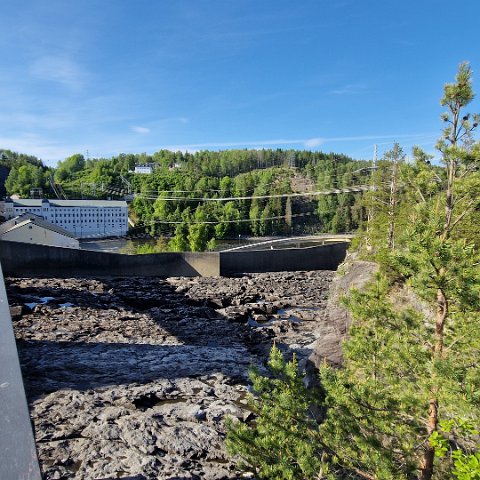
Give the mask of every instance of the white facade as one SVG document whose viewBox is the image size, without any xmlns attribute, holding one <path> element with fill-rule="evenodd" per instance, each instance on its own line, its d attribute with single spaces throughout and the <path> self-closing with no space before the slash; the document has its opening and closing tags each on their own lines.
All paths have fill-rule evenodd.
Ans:
<svg viewBox="0 0 480 480">
<path fill-rule="evenodd" d="M 79 241 L 73 237 L 70 233 L 41 220 L 30 218 L 24 219 L 18 218 L 6 222 L 5 224 L 0 225 L 0 236 L 1 240 L 17 242 L 38 244 L 62 247 L 75 248 L 79 248 Z"/>
<path fill-rule="evenodd" d="M 147 164 L 143 165 L 136 165 L 135 168 L 134 173 L 139 174 L 152 174 L 153 172 L 153 164 Z"/>
<path fill-rule="evenodd" d="M 10 200 L 4 201 L 4 217 L 8 219 L 27 213 L 35 214 L 51 224 L 56 225 L 66 230 L 78 238 L 96 238 L 126 235 L 128 230 L 128 208 L 125 201 L 72 200 L 46 200 L 26 199 Z"/>
</svg>

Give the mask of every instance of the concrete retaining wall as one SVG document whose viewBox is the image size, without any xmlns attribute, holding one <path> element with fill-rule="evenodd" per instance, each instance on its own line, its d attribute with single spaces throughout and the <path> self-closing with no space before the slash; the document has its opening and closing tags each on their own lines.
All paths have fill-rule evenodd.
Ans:
<svg viewBox="0 0 480 480">
<path fill-rule="evenodd" d="M 23 382 L 5 289 L 2 271 L 0 267 L 0 404 L 1 408 L 0 421 L 0 479 L 40 480 L 41 477 L 24 388 Z"/>
<path fill-rule="evenodd" d="M 339 243 L 300 249 L 288 249 L 238 252 L 180 253 L 163 253 L 143 255 L 131 255 L 74 249 L 1 241 L 0 246 L 0 261 L 6 275 L 13 276 L 78 277 L 115 276 L 158 276 L 162 277 L 181 276 L 229 276 L 244 273 L 279 271 L 312 270 L 335 270 L 345 257 L 348 243 Z"/>
<path fill-rule="evenodd" d="M 162 277 L 179 276 L 214 276 L 219 275 L 219 253 L 167 253 L 140 255 L 130 255 L 46 246 L 14 242 L 2 241 L 0 245 L 0 259 L 5 275 L 16 276 L 72 277 L 81 276 L 89 277 L 102 276 L 158 276 Z"/>
<path fill-rule="evenodd" d="M 220 275 L 225 276 L 231 276 L 243 273 L 285 271 L 318 270 L 336 270 L 339 264 L 344 260 L 349 243 L 340 243 L 297 249 L 295 248 L 289 249 L 250 251 L 224 252 L 220 253 Z"/>
</svg>

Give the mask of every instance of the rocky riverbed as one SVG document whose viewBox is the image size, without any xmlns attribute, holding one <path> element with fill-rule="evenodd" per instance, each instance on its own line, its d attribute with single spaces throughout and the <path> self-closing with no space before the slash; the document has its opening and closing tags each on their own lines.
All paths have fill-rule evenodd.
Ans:
<svg viewBox="0 0 480 480">
<path fill-rule="evenodd" d="M 336 361 L 340 332 L 326 316 L 326 303 L 333 272 L 316 271 L 252 274 L 237 278 L 172 278 L 42 279 L 8 278 L 7 289 L 23 373 L 42 469 L 46 479 L 226 479 L 243 478 L 224 450 L 224 418 L 229 415 L 246 422 L 254 416 L 246 406 L 249 365 L 263 366 L 273 341 L 289 354 L 295 352 L 303 367 L 317 345 Z"/>
</svg>

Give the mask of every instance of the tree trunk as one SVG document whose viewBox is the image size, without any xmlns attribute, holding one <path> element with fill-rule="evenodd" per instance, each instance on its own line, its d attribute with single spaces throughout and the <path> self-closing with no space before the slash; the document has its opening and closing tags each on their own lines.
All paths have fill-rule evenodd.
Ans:
<svg viewBox="0 0 480 480">
<path fill-rule="evenodd" d="M 434 363 L 443 356 L 444 340 L 444 330 L 445 324 L 448 314 L 448 302 L 443 289 L 437 289 L 437 296 L 436 320 L 435 331 L 435 342 L 432 357 Z M 432 396 L 429 401 L 429 413 L 427 427 L 427 431 L 428 437 L 438 429 L 439 414 L 438 393 L 439 385 L 435 383 L 432 392 Z M 421 467 L 421 480 L 431 480 L 433 473 L 434 461 L 435 453 L 434 449 L 427 440 L 424 451 Z M 438 273 L 443 274 L 443 269 Z"/>
<path fill-rule="evenodd" d="M 435 451 L 428 440 L 427 440 L 424 451 L 421 468 L 421 473 L 420 480 L 429 480 L 432 478 L 434 465 Z M 427 430 L 429 438 L 433 432 L 437 430 L 438 424 L 438 403 L 436 398 L 431 398 L 429 401 L 429 414 Z"/>
<path fill-rule="evenodd" d="M 394 158 L 392 168 L 390 187 L 389 205 L 388 212 L 389 221 L 388 236 L 388 249 L 394 249 L 395 245 L 395 220 L 397 201 L 397 174 L 398 158 Z"/>
</svg>

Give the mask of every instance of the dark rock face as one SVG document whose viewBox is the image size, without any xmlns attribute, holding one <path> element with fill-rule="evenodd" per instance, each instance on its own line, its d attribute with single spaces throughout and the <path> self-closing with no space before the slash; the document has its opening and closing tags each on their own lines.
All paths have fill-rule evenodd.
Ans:
<svg viewBox="0 0 480 480">
<path fill-rule="evenodd" d="M 241 477 L 224 448 L 224 418 L 229 415 L 244 420 L 253 416 L 246 406 L 249 365 L 263 366 L 273 341 L 289 354 L 295 352 L 303 366 L 326 332 L 325 305 L 333 273 L 315 271 L 247 275 L 240 278 L 171 278 L 167 280 L 153 278 L 105 279 L 7 279 L 7 288 L 41 464 L 46 479 L 108 479 L 112 478 L 165 479 L 232 479 Z M 340 338 L 334 337 L 331 341 L 338 348 Z"/>
<path fill-rule="evenodd" d="M 313 385 L 316 379 L 315 375 L 320 365 L 325 361 L 335 367 L 341 367 L 343 360 L 341 345 L 341 341 L 346 335 L 351 322 L 351 317 L 349 311 L 341 304 L 341 298 L 347 295 L 351 288 L 362 290 L 373 277 L 379 267 L 373 262 L 362 261 L 347 259 L 342 266 L 340 271 L 336 273 L 330 291 L 325 312 L 325 321 L 320 323 L 318 327 L 319 341 L 316 342 L 307 365 L 307 377 Z"/>
</svg>

